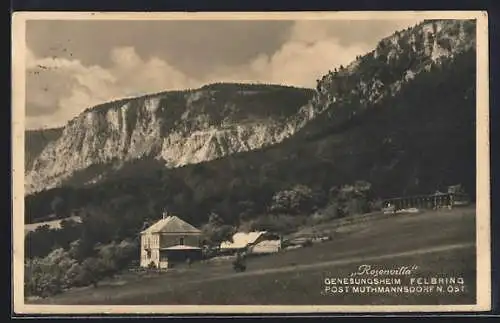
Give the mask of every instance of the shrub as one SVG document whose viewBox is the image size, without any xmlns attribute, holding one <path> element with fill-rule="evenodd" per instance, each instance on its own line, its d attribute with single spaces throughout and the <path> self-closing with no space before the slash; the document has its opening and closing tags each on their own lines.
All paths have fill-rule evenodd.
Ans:
<svg viewBox="0 0 500 323">
<path fill-rule="evenodd" d="M 370 211 L 381 211 L 383 207 L 383 201 L 379 199 L 378 199 L 374 201 L 371 201 L 369 204 Z"/>
<path fill-rule="evenodd" d="M 85 285 L 91 284 L 97 286 L 98 281 L 102 279 L 105 275 L 107 268 L 105 267 L 105 263 L 94 257 L 86 259 L 82 264 L 83 270 L 83 277 L 82 279 Z"/>
<path fill-rule="evenodd" d="M 292 214 L 299 214 L 305 211 L 312 209 L 315 203 L 313 191 L 309 187 L 302 185 L 297 185 L 293 187 L 293 188 L 275 193 L 272 199 L 272 203 L 270 206 L 270 211 L 275 214 L 285 213 Z"/>
<path fill-rule="evenodd" d="M 331 203 L 326 207 L 322 210 L 322 214 L 324 215 L 326 219 L 334 219 L 339 217 L 339 207 L 338 203 L 334 202 L 332 203 Z"/>
<path fill-rule="evenodd" d="M 306 240 L 302 243 L 301 244 L 302 247 L 310 247 L 314 244 L 313 243 L 311 239 L 308 239 Z"/>
<path fill-rule="evenodd" d="M 157 266 L 154 261 L 151 261 L 148 265 L 148 267 L 146 268 L 151 269 L 157 269 Z"/>
<path fill-rule="evenodd" d="M 82 265 L 78 263 L 74 263 L 70 269 L 66 272 L 65 277 L 65 282 L 68 287 L 76 287 L 85 286 L 89 284 L 86 280 L 86 274 Z"/>
<path fill-rule="evenodd" d="M 64 289 L 70 287 L 71 283 L 68 279 L 67 275 L 69 271 L 76 263 L 75 259 L 70 258 L 68 253 L 62 249 L 56 249 L 43 259 L 37 258 L 32 260 L 28 260 L 25 265 L 25 279 L 26 289 L 29 294 L 45 297 L 58 293 Z"/>
<path fill-rule="evenodd" d="M 80 263 L 74 258 L 80 255 L 81 248 L 86 246 L 80 239 L 72 243 L 68 252 L 61 248 L 54 250 L 50 254 L 43 258 L 27 259 L 25 266 L 25 289 L 27 294 L 45 297 L 49 296 L 71 287 L 84 286 L 92 284 L 96 286 L 101 279 L 112 276 L 119 270 L 125 267 L 136 256 L 137 250 L 137 244 L 132 241 L 122 241 L 119 243 L 114 242 L 109 244 L 98 246 L 94 256 L 88 257 Z"/>
<path fill-rule="evenodd" d="M 208 241 L 209 244 L 214 245 L 220 245 L 221 242 L 226 241 L 231 241 L 233 235 L 236 231 L 236 228 L 230 225 L 224 223 L 224 221 L 221 217 L 216 214 L 212 214 L 209 219 L 208 223 L 203 226 L 202 231 L 204 236 Z"/>
</svg>

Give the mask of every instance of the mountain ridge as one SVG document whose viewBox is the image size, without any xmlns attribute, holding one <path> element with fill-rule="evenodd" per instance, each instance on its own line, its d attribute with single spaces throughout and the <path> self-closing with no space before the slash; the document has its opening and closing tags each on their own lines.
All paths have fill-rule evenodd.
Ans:
<svg viewBox="0 0 500 323">
<path fill-rule="evenodd" d="M 261 206 L 267 205 L 273 192 L 289 188 L 296 184 L 304 184 L 324 193 L 334 186 L 343 185 L 360 179 L 371 181 L 378 196 L 401 194 L 426 193 L 437 188 L 462 182 L 474 198 L 475 192 L 475 25 L 473 21 L 428 21 L 383 39 L 373 51 L 356 59 L 352 64 L 327 73 L 318 82 L 316 94 L 303 105 L 297 105 L 294 111 L 306 117 L 297 119 L 293 113 L 286 116 L 301 126 L 279 140 L 255 149 L 240 150 L 195 164 L 185 164 L 165 169 L 163 161 L 148 155 L 126 161 L 118 168 L 109 161 L 80 169 L 81 179 L 69 178 L 62 188 L 28 195 L 27 202 L 29 212 L 40 212 L 54 196 L 63 195 L 76 208 L 124 196 L 133 192 L 141 192 L 137 202 L 138 207 L 162 208 L 168 206 L 196 222 L 199 215 L 213 209 L 226 216 L 241 212 L 239 202 L 251 201 L 255 208 L 254 213 L 267 212 Z M 82 187 L 92 174 L 105 174 L 104 178 Z M 280 123 L 282 134 L 288 123 Z"/>
<path fill-rule="evenodd" d="M 198 89 L 183 91 L 171 91 L 148 95 L 137 98 L 116 100 L 90 108 L 70 121 L 56 140 L 49 142 L 33 162 L 32 167 L 27 172 L 26 189 L 27 193 L 45 188 L 50 188 L 58 185 L 78 170 L 115 159 L 129 160 L 151 155 L 164 160 L 167 167 L 177 167 L 184 164 L 195 163 L 221 157 L 236 151 L 254 149 L 277 142 L 291 134 L 315 113 L 307 105 L 313 94 L 313 90 L 273 85 L 212 84 Z"/>
</svg>

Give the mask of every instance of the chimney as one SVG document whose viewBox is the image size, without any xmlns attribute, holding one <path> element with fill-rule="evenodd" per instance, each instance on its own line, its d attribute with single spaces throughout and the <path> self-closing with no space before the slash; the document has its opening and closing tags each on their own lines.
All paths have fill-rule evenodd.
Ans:
<svg viewBox="0 0 500 323">
<path fill-rule="evenodd" d="M 169 212 L 165 211 L 164 210 L 162 218 L 165 219 L 168 217 L 168 213 Z"/>
</svg>

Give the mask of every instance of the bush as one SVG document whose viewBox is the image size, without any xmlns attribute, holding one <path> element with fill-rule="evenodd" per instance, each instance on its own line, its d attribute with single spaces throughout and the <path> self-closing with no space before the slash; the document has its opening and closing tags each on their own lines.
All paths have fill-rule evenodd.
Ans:
<svg viewBox="0 0 500 323">
<path fill-rule="evenodd" d="M 348 214 L 351 215 L 362 214 L 367 213 L 370 211 L 368 202 L 365 198 L 361 197 L 357 197 L 353 198 L 347 202 L 347 206 Z"/>
<path fill-rule="evenodd" d="M 222 218 L 216 214 L 212 214 L 209 219 L 208 223 L 203 226 L 202 230 L 204 237 L 208 240 L 207 242 L 211 245 L 218 246 L 221 242 L 226 241 L 231 241 L 233 235 L 236 231 L 236 228 L 228 224 L 226 224 Z"/>
<path fill-rule="evenodd" d="M 381 211 L 383 207 L 383 201 L 379 199 L 378 199 L 374 201 L 371 201 L 369 204 L 370 211 L 374 212 L 377 211 Z"/>
<path fill-rule="evenodd" d="M 43 298 L 51 296 L 61 292 L 62 290 L 61 282 L 58 277 L 54 276 L 47 272 L 42 272 L 35 278 L 33 286 L 34 287 L 33 294 L 43 297 Z"/>
<path fill-rule="evenodd" d="M 139 245 L 136 241 L 124 240 L 117 245 L 116 254 L 115 253 L 117 265 L 120 269 L 126 266 L 131 262 L 139 257 Z"/>
<path fill-rule="evenodd" d="M 25 266 L 25 290 L 27 295 L 35 295 L 45 297 L 58 293 L 67 288 L 91 285 L 97 286 L 98 281 L 106 277 L 112 276 L 119 270 L 123 268 L 136 256 L 137 250 L 135 242 L 125 241 L 98 246 L 96 256 L 86 258 L 81 264 L 73 257 L 79 247 L 83 244 L 78 240 L 73 242 L 69 251 L 60 248 L 53 251 L 47 256 L 43 258 L 27 259 Z"/>
<path fill-rule="evenodd" d="M 344 217 L 349 215 L 362 214 L 370 212 L 370 205 L 368 201 L 371 197 L 371 184 L 367 182 L 363 181 L 357 181 L 352 185 L 345 185 L 335 191 L 336 195 L 336 202 L 338 205 L 338 212 L 340 217 Z"/>
<path fill-rule="evenodd" d="M 92 257 L 87 259 L 82 263 L 83 271 L 83 275 L 82 280 L 85 285 L 91 284 L 97 286 L 98 281 L 104 278 L 107 269 L 104 263 L 96 258 Z"/>
<path fill-rule="evenodd" d="M 58 293 L 64 289 L 69 287 L 71 283 L 67 275 L 70 269 L 76 264 L 75 260 L 69 257 L 68 253 L 61 249 L 56 249 L 43 259 L 37 258 L 32 260 L 28 260 L 25 265 L 25 281 L 27 293 L 43 297 L 47 297 Z"/>
<path fill-rule="evenodd" d="M 68 287 L 77 287 L 89 285 L 86 279 L 86 274 L 82 265 L 78 263 L 74 263 L 72 267 L 67 271 L 65 277 L 65 281 Z"/>
<path fill-rule="evenodd" d="M 277 214 L 283 213 L 292 214 L 299 214 L 305 211 L 309 211 L 313 208 L 315 204 L 313 191 L 309 187 L 302 185 L 297 185 L 292 188 L 288 190 L 280 191 L 274 194 L 270 208 L 269 208 L 272 213 Z"/>
<path fill-rule="evenodd" d="M 311 239 L 308 239 L 306 240 L 302 243 L 301 244 L 302 247 L 310 247 L 314 244 L 313 243 Z"/>
<path fill-rule="evenodd" d="M 338 203 L 334 202 L 328 204 L 325 208 L 320 211 L 321 216 L 318 218 L 319 222 L 324 221 L 326 221 L 337 218 L 340 216 L 339 207 Z"/>
</svg>

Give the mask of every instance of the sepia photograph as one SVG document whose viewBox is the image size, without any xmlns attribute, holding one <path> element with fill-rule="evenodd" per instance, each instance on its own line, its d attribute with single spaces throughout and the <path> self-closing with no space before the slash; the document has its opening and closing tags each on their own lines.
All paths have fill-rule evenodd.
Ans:
<svg viewBox="0 0 500 323">
<path fill-rule="evenodd" d="M 18 12 L 12 15 L 12 80 L 13 296 L 15 313 L 35 314 L 148 313 L 168 314 L 240 313 L 407 312 L 482 311 L 491 310 L 488 46 L 487 14 L 483 12 L 377 12 L 178 13 Z"/>
</svg>

